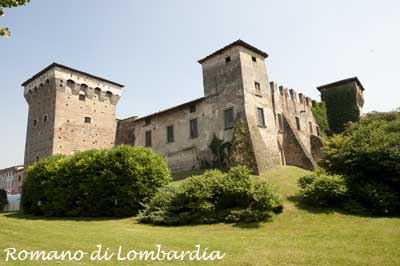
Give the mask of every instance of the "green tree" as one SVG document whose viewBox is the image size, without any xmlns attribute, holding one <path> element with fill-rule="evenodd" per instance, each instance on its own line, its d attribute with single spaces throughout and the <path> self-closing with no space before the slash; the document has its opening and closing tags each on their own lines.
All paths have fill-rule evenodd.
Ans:
<svg viewBox="0 0 400 266">
<path fill-rule="evenodd" d="M 0 16 L 3 16 L 4 14 L 4 8 L 8 8 L 17 7 L 21 5 L 25 5 L 27 3 L 31 1 L 29 0 L 0 0 Z M 8 28 L 6 27 L 4 28 L 0 27 L 0 36 L 10 36 L 10 32 Z"/>
<path fill-rule="evenodd" d="M 4 189 L 0 189 L 0 213 L 4 208 L 8 203 L 7 194 L 7 193 Z"/>
</svg>

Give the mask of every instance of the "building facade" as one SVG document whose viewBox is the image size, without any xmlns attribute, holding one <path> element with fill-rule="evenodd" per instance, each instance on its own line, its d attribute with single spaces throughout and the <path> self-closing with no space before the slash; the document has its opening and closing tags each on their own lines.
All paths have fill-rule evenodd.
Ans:
<svg viewBox="0 0 400 266">
<path fill-rule="evenodd" d="M 240 119 L 246 122 L 248 129 L 251 146 L 256 164 L 256 172 L 261 173 L 277 165 L 285 164 L 298 166 L 307 169 L 313 169 L 319 156 L 319 149 L 321 145 L 319 128 L 311 112 L 312 100 L 302 94 L 270 81 L 267 73 L 266 60 L 268 54 L 245 42 L 238 40 L 200 60 L 203 76 L 204 96 L 166 110 L 142 117 L 135 116 L 116 120 L 115 109 L 121 94 L 122 85 L 87 73 L 54 63 L 23 83 L 25 97 L 29 105 L 28 125 L 25 154 L 25 165 L 29 165 L 40 159 L 53 154 L 69 154 L 94 148 L 108 148 L 115 145 L 126 144 L 134 146 L 146 146 L 165 156 L 171 169 L 175 172 L 201 168 L 201 162 L 213 157 L 208 146 L 215 136 L 228 142 L 232 140 L 236 121 Z"/>
<path fill-rule="evenodd" d="M 22 191 L 23 176 L 24 166 L 20 165 L 16 166 L 15 166 L 0 170 L 0 189 L 4 189 L 8 194 L 20 194 Z"/>
</svg>

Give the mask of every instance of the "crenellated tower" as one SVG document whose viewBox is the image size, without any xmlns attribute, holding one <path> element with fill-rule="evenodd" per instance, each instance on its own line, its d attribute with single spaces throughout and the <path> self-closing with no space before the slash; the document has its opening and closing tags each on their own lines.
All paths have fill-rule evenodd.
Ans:
<svg viewBox="0 0 400 266">
<path fill-rule="evenodd" d="M 68 155 L 78 151 L 82 151 L 97 148 L 109 148 L 114 146 L 116 127 L 116 106 L 120 98 L 123 85 L 59 64 L 53 63 L 23 83 L 24 89 L 24 95 L 29 107 L 24 163 L 26 167 L 42 158 L 57 154 Z"/>
</svg>

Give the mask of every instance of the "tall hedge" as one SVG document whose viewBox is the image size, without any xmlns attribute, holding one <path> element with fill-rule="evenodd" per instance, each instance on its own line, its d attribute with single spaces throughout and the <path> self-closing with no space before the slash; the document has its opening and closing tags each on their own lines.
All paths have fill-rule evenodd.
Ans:
<svg viewBox="0 0 400 266">
<path fill-rule="evenodd" d="M 120 146 L 109 150 L 94 150 L 78 153 L 72 156 L 55 156 L 42 160 L 28 168 L 27 175 L 23 186 L 22 201 L 23 212 L 30 214 L 52 216 L 115 216 L 119 217 L 135 215 L 141 207 L 145 203 L 151 198 L 158 188 L 170 182 L 171 176 L 165 159 L 149 149 L 129 146 Z"/>
<path fill-rule="evenodd" d="M 321 90 L 321 99 L 326 103 L 327 113 L 329 125 L 330 130 L 334 133 L 340 133 L 344 131 L 346 125 L 349 121 L 354 122 L 358 121 L 360 117 L 360 112 L 359 108 L 357 104 L 357 100 L 356 87 L 346 84 L 329 89 Z"/>
</svg>

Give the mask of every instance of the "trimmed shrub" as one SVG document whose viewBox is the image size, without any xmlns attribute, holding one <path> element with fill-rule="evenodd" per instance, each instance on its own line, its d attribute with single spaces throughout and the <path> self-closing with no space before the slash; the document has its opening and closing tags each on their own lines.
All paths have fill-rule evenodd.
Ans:
<svg viewBox="0 0 400 266">
<path fill-rule="evenodd" d="M 3 211 L 4 207 L 8 204 L 7 193 L 4 189 L 0 189 L 0 212 Z"/>
<path fill-rule="evenodd" d="M 299 179 L 299 184 L 301 188 L 300 192 L 306 200 L 314 205 L 323 206 L 336 207 L 342 205 L 346 198 L 348 189 L 347 190 L 346 182 L 344 177 L 339 175 L 316 174 L 314 175 L 305 176 Z"/>
<path fill-rule="evenodd" d="M 164 158 L 149 149 L 122 145 L 109 150 L 92 150 L 65 157 L 57 156 L 44 159 L 29 167 L 23 188 L 22 201 L 23 212 L 30 214 L 63 217 L 86 216 L 114 216 L 121 217 L 135 215 L 142 206 L 154 195 L 158 188 L 170 182 L 171 178 L 170 173 Z"/>
<path fill-rule="evenodd" d="M 218 170 L 213 170 L 207 171 L 202 175 L 192 177 L 179 184 L 170 185 L 159 190 L 159 191 L 139 214 L 138 218 L 139 222 L 148 223 L 170 225 L 197 224 L 205 224 L 221 222 L 235 223 L 244 222 L 255 222 L 266 221 L 272 217 L 273 213 L 280 213 L 282 210 L 282 204 L 274 188 L 269 183 L 259 180 L 255 177 L 251 176 L 249 168 L 241 166 L 232 168 L 228 173 L 223 173 Z"/>
</svg>

